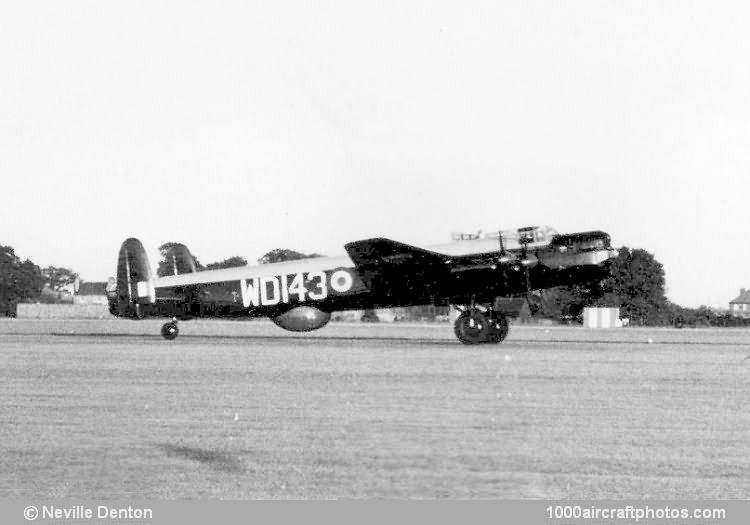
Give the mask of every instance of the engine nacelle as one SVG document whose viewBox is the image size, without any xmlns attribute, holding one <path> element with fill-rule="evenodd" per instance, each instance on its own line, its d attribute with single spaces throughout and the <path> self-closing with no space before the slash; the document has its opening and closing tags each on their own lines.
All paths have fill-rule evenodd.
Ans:
<svg viewBox="0 0 750 525">
<path fill-rule="evenodd" d="M 291 331 L 300 332 L 312 331 L 320 328 L 324 326 L 330 321 L 331 313 L 323 311 L 311 306 L 299 306 L 273 318 L 272 321 L 281 328 Z"/>
</svg>

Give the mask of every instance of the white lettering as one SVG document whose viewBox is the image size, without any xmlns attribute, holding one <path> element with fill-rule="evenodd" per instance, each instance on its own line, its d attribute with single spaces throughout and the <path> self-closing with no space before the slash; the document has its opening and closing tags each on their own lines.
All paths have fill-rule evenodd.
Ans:
<svg viewBox="0 0 750 525">
<path fill-rule="evenodd" d="M 100 504 L 97 508 L 97 518 L 102 519 L 106 518 L 123 520 L 128 519 L 134 519 L 138 520 L 145 519 L 153 519 L 153 509 L 149 508 L 135 508 L 131 506 L 119 508 L 109 507 Z"/>
<path fill-rule="evenodd" d="M 290 286 L 288 291 L 289 295 L 297 295 L 298 301 L 303 302 L 305 299 L 305 295 L 307 291 L 303 284 L 303 274 L 296 274 L 293 279 Z"/>
<path fill-rule="evenodd" d="M 263 277 L 261 280 L 261 301 L 263 305 L 277 305 L 280 301 L 280 296 L 279 283 L 276 277 Z M 269 283 L 271 286 L 273 291 L 271 296 L 269 296 Z"/>
<path fill-rule="evenodd" d="M 281 301 L 284 303 L 289 303 L 289 293 L 288 280 L 287 275 L 281 275 Z"/>
<path fill-rule="evenodd" d="M 64 507 L 46 506 L 46 505 L 42 507 L 42 518 L 47 519 L 89 519 L 93 518 L 93 512 L 91 508 L 85 507 L 82 505 L 78 505 L 71 507 Z"/>
<path fill-rule="evenodd" d="M 260 295 L 259 278 L 254 278 L 248 281 L 244 279 L 240 281 L 240 285 L 243 304 L 245 308 L 252 306 L 258 306 L 261 304 L 260 299 Z"/>
<path fill-rule="evenodd" d="M 353 285 L 353 276 L 348 270 L 336 270 L 330 277 L 330 283 L 325 272 L 317 271 L 303 274 L 258 277 L 240 280 L 240 289 L 243 306 L 247 308 L 261 305 L 272 306 L 281 303 L 288 303 L 293 299 L 303 303 L 307 298 L 315 300 L 324 300 L 329 294 L 328 285 L 333 290 L 339 293 L 343 293 L 351 289 Z"/>
<path fill-rule="evenodd" d="M 316 292 L 312 290 L 308 292 L 308 296 L 312 299 L 317 300 L 321 300 L 326 298 L 327 294 L 326 280 L 326 276 L 324 272 L 311 272 L 307 274 L 307 278 L 310 282 L 317 278 L 318 280 L 317 287 L 319 291 Z"/>
</svg>

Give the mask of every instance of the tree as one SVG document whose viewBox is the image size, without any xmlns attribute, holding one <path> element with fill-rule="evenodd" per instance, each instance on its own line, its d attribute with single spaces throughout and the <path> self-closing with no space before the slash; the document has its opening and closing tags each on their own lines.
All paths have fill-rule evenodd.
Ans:
<svg viewBox="0 0 750 525">
<path fill-rule="evenodd" d="M 579 318 L 584 308 L 590 306 L 619 307 L 621 316 L 629 318 L 633 324 L 644 325 L 654 325 L 670 323 L 674 315 L 674 308 L 669 305 L 665 295 L 665 279 L 663 267 L 652 254 L 642 249 L 632 249 L 624 246 L 618 249 L 618 257 L 610 261 L 609 274 L 603 281 L 582 285 L 575 285 L 552 288 L 543 292 L 543 311 L 546 316 L 560 318 Z"/>
<path fill-rule="evenodd" d="M 678 328 L 687 327 L 728 326 L 734 326 L 747 324 L 738 322 L 739 318 L 732 319 L 732 316 L 726 315 L 723 316 L 716 313 L 707 306 L 701 305 L 697 308 L 691 308 L 683 307 L 668 301 L 667 308 L 669 313 L 668 322 Z"/>
<path fill-rule="evenodd" d="M 67 268 L 49 266 L 41 270 L 41 273 L 46 283 L 52 291 L 59 292 L 66 286 L 75 282 L 79 278 L 78 274 Z"/>
<path fill-rule="evenodd" d="M 541 314 L 546 317 L 561 319 L 578 319 L 582 314 L 583 308 L 592 304 L 595 297 L 599 296 L 601 292 L 598 286 L 589 287 L 581 285 L 571 285 L 551 288 L 541 291 Z"/>
<path fill-rule="evenodd" d="M 34 300 L 40 296 L 44 281 L 40 268 L 28 259 L 22 262 L 20 258 L 16 256 L 12 247 L 0 245 L 0 315 L 9 316 L 15 315 L 16 305 L 20 302 Z"/>
<path fill-rule="evenodd" d="M 157 276 L 161 277 L 175 274 L 174 273 L 174 264 L 171 258 L 171 252 L 174 247 L 182 245 L 179 243 L 171 242 L 167 242 L 158 247 L 161 257 L 161 259 L 158 264 L 157 269 Z M 196 269 L 200 271 L 203 267 L 196 257 L 191 254 L 192 259 L 195 264 Z"/>
<path fill-rule="evenodd" d="M 206 270 L 229 268 L 247 266 L 247 261 L 244 257 L 238 256 L 232 256 L 222 261 L 210 263 L 205 266 Z"/>
<path fill-rule="evenodd" d="M 258 261 L 259 264 L 266 264 L 286 261 L 310 258 L 322 257 L 322 255 L 316 253 L 310 254 L 303 254 L 303 253 L 288 249 L 273 249 L 261 257 Z"/>
<path fill-rule="evenodd" d="M 658 262 L 652 254 L 642 249 L 632 249 L 624 246 L 618 249 L 620 255 L 610 264 L 610 276 L 603 282 L 601 287 L 604 292 L 601 297 L 593 301 L 594 306 L 620 306 L 621 316 L 629 318 L 633 323 L 641 325 L 655 325 L 668 323 L 670 315 L 668 304 L 665 294 L 665 275 L 662 264 Z"/>
</svg>

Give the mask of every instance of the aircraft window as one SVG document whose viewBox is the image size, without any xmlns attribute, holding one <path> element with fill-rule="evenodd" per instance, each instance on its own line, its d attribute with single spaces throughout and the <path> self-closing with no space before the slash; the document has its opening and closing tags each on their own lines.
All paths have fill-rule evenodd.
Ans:
<svg viewBox="0 0 750 525">
<path fill-rule="evenodd" d="M 603 239 L 595 239 L 593 240 L 585 241 L 578 244 L 577 248 L 583 251 L 590 251 L 604 249 L 605 247 L 605 243 Z"/>
</svg>

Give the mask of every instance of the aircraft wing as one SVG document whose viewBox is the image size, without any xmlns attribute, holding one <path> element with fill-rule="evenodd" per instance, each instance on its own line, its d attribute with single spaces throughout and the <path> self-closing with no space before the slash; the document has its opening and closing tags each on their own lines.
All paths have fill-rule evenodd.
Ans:
<svg viewBox="0 0 750 525">
<path fill-rule="evenodd" d="M 345 248 L 364 283 L 374 294 L 391 297 L 407 295 L 411 297 L 429 295 L 431 290 L 439 285 L 444 278 L 449 275 L 451 258 L 446 255 L 384 238 L 373 238 L 347 243 Z"/>
</svg>

